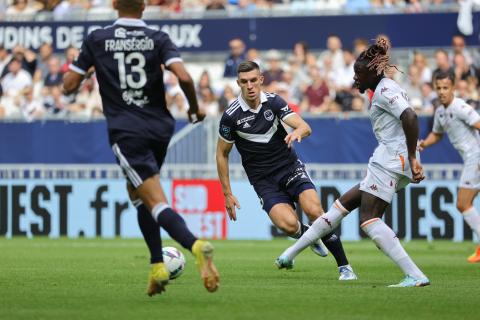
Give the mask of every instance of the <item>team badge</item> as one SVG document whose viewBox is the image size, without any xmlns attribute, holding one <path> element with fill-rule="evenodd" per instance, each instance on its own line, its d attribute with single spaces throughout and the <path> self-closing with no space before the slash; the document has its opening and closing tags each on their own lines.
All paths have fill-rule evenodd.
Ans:
<svg viewBox="0 0 480 320">
<path fill-rule="evenodd" d="M 267 110 L 264 112 L 264 116 L 267 121 L 272 121 L 274 119 L 274 115 L 272 111 L 271 110 Z"/>
</svg>

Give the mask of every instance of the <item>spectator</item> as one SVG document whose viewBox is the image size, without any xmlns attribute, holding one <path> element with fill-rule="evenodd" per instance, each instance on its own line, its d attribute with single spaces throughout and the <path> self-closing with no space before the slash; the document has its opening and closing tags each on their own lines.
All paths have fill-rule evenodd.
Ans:
<svg viewBox="0 0 480 320">
<path fill-rule="evenodd" d="M 420 79 L 421 83 L 431 82 L 432 78 L 432 72 L 430 68 L 428 67 L 427 62 L 425 55 L 419 52 L 415 52 L 414 55 L 413 61 L 413 65 L 417 67 L 420 74 Z"/>
<path fill-rule="evenodd" d="M 28 0 L 13 0 L 12 5 L 7 8 L 6 13 L 9 19 L 18 20 L 28 20 L 33 19 L 34 14 L 42 8 L 37 5 L 34 5 L 30 4 Z"/>
<path fill-rule="evenodd" d="M 451 64 L 455 65 L 454 59 L 457 54 L 462 54 L 465 58 L 466 62 L 468 66 L 472 65 L 473 61 L 473 59 L 471 53 L 467 50 L 464 36 L 463 35 L 457 34 L 452 37 L 452 51 L 449 56 L 449 60 Z"/>
<path fill-rule="evenodd" d="M 207 4 L 205 8 L 207 11 L 212 10 L 225 10 L 226 8 L 225 4 L 225 0 L 210 0 L 208 4 Z"/>
<path fill-rule="evenodd" d="M 82 15 L 86 14 L 87 10 L 91 8 L 91 1 L 87 0 L 64 0 L 58 4 L 55 8 L 53 12 L 54 16 L 54 20 L 60 21 L 71 20 Z"/>
<path fill-rule="evenodd" d="M 212 89 L 210 88 L 202 88 L 202 89 L 200 93 L 199 105 L 200 109 L 204 111 L 207 116 L 217 116 L 219 113 L 219 104 L 215 95 Z"/>
<path fill-rule="evenodd" d="M 8 68 L 7 67 L 10 62 L 12 58 L 12 55 L 2 46 L 4 45 L 0 45 L 0 78 L 8 72 Z"/>
<path fill-rule="evenodd" d="M 282 56 L 279 51 L 271 49 L 267 52 L 265 56 L 268 65 L 268 69 L 263 72 L 264 80 L 263 85 L 268 88 L 272 82 L 278 82 L 282 81 L 282 77 L 284 72 L 281 66 L 281 62 Z M 267 89 L 267 91 L 269 90 L 271 89 Z"/>
<path fill-rule="evenodd" d="M 426 114 L 433 114 L 434 108 L 434 102 L 437 97 L 437 95 L 433 88 L 432 84 L 430 82 L 426 82 L 421 85 L 422 106 L 421 113 Z"/>
<path fill-rule="evenodd" d="M 57 86 L 63 83 L 63 75 L 60 71 L 60 60 L 56 57 L 51 57 L 48 62 L 48 72 L 45 77 L 44 80 L 44 86 L 47 87 Z"/>
<path fill-rule="evenodd" d="M 49 43 L 44 43 L 40 46 L 39 51 L 39 59 L 37 60 L 37 64 L 36 73 L 35 71 L 34 79 L 41 79 L 43 80 L 48 73 L 49 71 L 48 63 L 49 59 L 53 56 L 53 48 L 51 44 Z"/>
<path fill-rule="evenodd" d="M 34 97 L 34 92 L 33 87 L 29 86 L 21 91 L 20 95 L 15 98 L 15 104 L 19 106 L 24 119 L 29 122 L 42 118 L 45 112 L 45 109 L 43 105 L 41 97 Z"/>
<path fill-rule="evenodd" d="M 264 69 L 264 65 L 259 52 L 258 50 L 254 48 L 251 48 L 247 50 L 246 56 L 246 60 L 248 61 L 252 61 L 258 64 L 259 66 L 261 71 L 262 70 Z"/>
<path fill-rule="evenodd" d="M 33 76 L 35 72 L 37 63 L 36 60 L 36 55 L 33 51 L 26 49 L 23 47 L 19 45 L 18 45 L 13 48 L 12 53 L 12 58 L 9 63 L 14 59 L 21 61 L 22 68 L 28 72 L 31 76 Z M 2 74 L 2 78 L 8 71 L 8 67 L 4 68 Z"/>
<path fill-rule="evenodd" d="M 79 53 L 79 50 L 76 48 L 72 46 L 69 46 L 65 51 L 65 62 L 61 67 L 61 72 L 62 74 L 68 71 L 69 69 L 70 64 L 76 59 Z"/>
<path fill-rule="evenodd" d="M 8 72 L 3 78 L 1 82 L 2 87 L 4 92 L 4 96 L 10 97 L 12 99 L 19 95 L 22 90 L 32 85 L 32 78 L 30 74 L 26 70 L 22 69 L 22 61 L 15 57 L 8 66 Z"/>
<path fill-rule="evenodd" d="M 230 54 L 225 62 L 224 77 L 229 78 L 237 78 L 237 68 L 239 64 L 245 60 L 245 45 L 243 41 L 238 38 L 230 40 L 229 44 L 230 50 Z"/>
<path fill-rule="evenodd" d="M 308 86 L 304 93 L 304 98 L 301 103 L 300 107 L 302 111 L 306 111 L 311 113 L 315 113 L 326 112 L 329 107 L 329 103 L 331 102 L 329 89 L 326 82 L 321 76 L 320 72 L 318 68 L 312 67 L 310 70 L 310 78 L 312 79 L 312 83 Z"/>
<path fill-rule="evenodd" d="M 225 86 L 222 94 L 218 101 L 219 105 L 219 113 L 223 113 L 228 107 L 236 98 L 233 88 L 229 84 L 225 85 Z"/>
<path fill-rule="evenodd" d="M 292 100 L 290 96 L 290 92 L 288 84 L 284 82 L 277 82 L 272 89 L 272 92 L 275 92 L 287 102 L 287 104 L 292 111 L 298 114 L 302 113 L 301 112 L 300 107 L 294 102 Z"/>
<path fill-rule="evenodd" d="M 433 71 L 432 76 L 432 82 L 434 85 L 435 81 L 435 76 L 441 71 L 443 71 L 454 72 L 454 71 L 449 62 L 448 55 L 448 53 L 443 49 L 439 49 L 435 51 L 435 53 L 436 69 Z"/>
<path fill-rule="evenodd" d="M 174 118 L 185 118 L 187 117 L 188 105 L 187 101 L 185 97 L 180 90 L 179 92 L 175 93 L 170 102 L 168 106 L 170 112 Z"/>
<path fill-rule="evenodd" d="M 205 70 L 201 73 L 196 90 L 198 92 L 205 88 L 211 88 L 212 86 L 210 75 L 208 71 L 206 70 Z"/>
<path fill-rule="evenodd" d="M 472 64 L 468 64 L 468 63 L 465 57 L 462 53 L 458 53 L 456 54 L 455 54 L 453 59 L 454 65 L 454 71 L 456 79 L 456 81 L 462 80 L 466 80 L 467 78 L 476 76 L 476 71 Z"/>
<path fill-rule="evenodd" d="M 331 61 L 332 72 L 335 73 L 339 72 L 340 70 L 344 68 L 344 58 L 342 48 L 342 43 L 340 38 L 336 35 L 330 35 L 327 39 L 327 50 L 323 52 L 320 56 L 320 60 L 323 64 L 327 56 Z"/>
<path fill-rule="evenodd" d="M 354 48 L 354 50 L 353 52 L 355 57 L 358 57 L 361 53 L 367 49 L 369 44 L 367 39 L 362 38 L 358 38 L 356 39 L 355 39 L 353 44 Z"/>
<path fill-rule="evenodd" d="M 401 81 L 398 81 L 402 84 L 401 87 L 406 91 L 411 102 L 416 102 L 417 104 L 421 104 L 422 97 L 421 90 L 421 75 L 419 70 L 415 64 L 410 64 L 408 71 L 408 77 L 403 77 Z"/>
</svg>

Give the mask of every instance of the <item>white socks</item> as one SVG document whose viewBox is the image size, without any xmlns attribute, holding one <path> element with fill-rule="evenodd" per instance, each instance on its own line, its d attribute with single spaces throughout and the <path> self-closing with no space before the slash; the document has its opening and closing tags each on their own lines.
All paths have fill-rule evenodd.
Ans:
<svg viewBox="0 0 480 320">
<path fill-rule="evenodd" d="M 320 238 L 330 233 L 337 228 L 340 224 L 342 219 L 349 213 L 341 204 L 337 199 L 328 212 L 316 219 L 306 232 L 290 247 L 283 252 L 281 256 L 285 256 L 292 260 L 302 251 L 309 246 L 314 242 Z"/>
<path fill-rule="evenodd" d="M 480 239 L 480 216 L 475 208 L 475 207 L 472 206 L 471 208 L 463 212 L 462 213 L 463 217 L 466 222 L 475 233 Z"/>
<path fill-rule="evenodd" d="M 361 226 L 362 230 L 372 239 L 379 249 L 399 266 L 405 275 L 410 275 L 418 279 L 425 278 L 425 276 L 408 255 L 400 243 L 400 242 L 393 230 L 386 225 L 380 218 L 375 218 L 364 222 Z"/>
</svg>

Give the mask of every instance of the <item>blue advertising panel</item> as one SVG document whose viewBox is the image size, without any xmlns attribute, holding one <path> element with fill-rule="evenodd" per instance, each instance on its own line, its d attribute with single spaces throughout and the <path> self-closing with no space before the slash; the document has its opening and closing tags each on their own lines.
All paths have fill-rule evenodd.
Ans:
<svg viewBox="0 0 480 320">
<path fill-rule="evenodd" d="M 280 17 L 256 17 L 238 18 L 234 17 L 211 19 L 159 20 L 146 22 L 153 28 L 160 29 L 168 33 L 174 42 L 182 51 L 195 52 L 228 51 L 228 40 L 237 37 L 243 39 L 248 46 L 263 50 L 274 48 L 284 50 L 291 50 L 294 43 L 301 40 L 308 42 L 311 49 L 325 49 L 327 37 L 333 33 L 339 35 L 346 47 L 351 47 L 355 38 L 373 39 L 380 33 L 387 34 L 395 47 L 447 47 L 451 45 L 451 36 L 458 32 L 456 25 L 457 13 L 446 13 L 352 15 Z M 56 52 L 60 52 L 71 46 L 80 47 L 85 36 L 94 29 L 110 25 L 113 21 L 82 21 L 80 22 L 1 22 L 0 27 L 0 43 L 9 50 L 18 44 L 36 50 L 44 42 L 52 43 Z M 467 38 L 467 45 L 478 45 L 478 29 L 480 15 L 477 11 L 474 15 L 474 34 Z"/>
<path fill-rule="evenodd" d="M 0 182 L 0 237 L 21 236 L 31 237 L 44 236 L 55 238 L 60 236 L 77 237 L 142 237 L 137 225 L 136 210 L 129 201 L 125 189 L 125 184 L 121 179 L 111 180 L 106 179 L 92 180 L 17 180 L 4 180 Z M 232 191 L 242 206 L 237 212 L 237 221 L 230 221 L 225 213 L 222 193 L 217 180 L 173 180 L 162 183 L 170 203 L 185 219 L 187 224 L 198 237 L 222 239 L 270 239 L 284 235 L 277 229 L 273 227 L 266 213 L 262 211 L 259 199 L 247 181 L 232 181 Z M 386 213 L 384 218 L 401 239 L 444 239 L 456 241 L 471 240 L 474 236 L 455 207 L 457 182 L 453 181 L 426 181 L 418 185 L 411 185 L 397 195 Z M 347 180 L 332 180 L 328 181 L 316 181 L 320 197 L 325 208 L 329 207 L 335 199 L 358 182 Z M 344 219 L 340 230 L 343 240 L 358 240 L 366 236 L 359 231 L 358 214 L 355 210 Z M 480 209 L 480 204 L 477 200 L 475 206 Z M 301 218 L 306 223 L 306 218 L 302 214 Z"/>
</svg>

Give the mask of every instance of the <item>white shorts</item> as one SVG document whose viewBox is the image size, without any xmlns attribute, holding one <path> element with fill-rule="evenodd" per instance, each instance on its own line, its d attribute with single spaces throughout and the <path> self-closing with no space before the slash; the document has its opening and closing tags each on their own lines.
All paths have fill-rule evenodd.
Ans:
<svg viewBox="0 0 480 320">
<path fill-rule="evenodd" d="M 465 162 L 462 172 L 461 178 L 460 179 L 459 188 L 476 189 L 480 189 L 480 159 L 473 159 Z"/>
<path fill-rule="evenodd" d="M 360 190 L 366 192 L 375 196 L 389 203 L 391 203 L 394 195 L 397 191 L 402 189 L 410 183 L 410 178 L 401 174 L 390 171 L 380 166 L 373 163 L 369 163 L 368 165 L 366 177 L 361 181 L 360 186 Z"/>
</svg>

